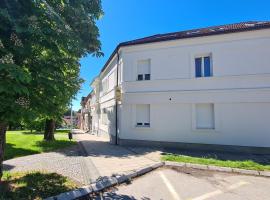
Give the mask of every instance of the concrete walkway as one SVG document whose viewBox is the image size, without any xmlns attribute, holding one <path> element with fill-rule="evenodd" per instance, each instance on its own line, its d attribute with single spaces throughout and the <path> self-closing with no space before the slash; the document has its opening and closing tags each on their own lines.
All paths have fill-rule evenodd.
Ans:
<svg viewBox="0 0 270 200">
<path fill-rule="evenodd" d="M 86 134 L 79 134 L 77 131 L 77 134 L 74 134 L 74 138 L 83 145 L 88 157 L 91 161 L 93 163 L 88 165 L 91 166 L 92 164 L 92 171 L 96 171 L 100 177 L 112 176 L 114 174 L 122 174 L 144 167 L 148 166 L 152 164 L 158 163 L 160 156 L 158 152 L 154 151 L 147 151 L 147 149 L 142 149 L 135 151 L 132 149 L 127 148 L 110 144 L 106 138 L 98 137 L 94 135 Z M 96 175 L 95 178 L 99 178 Z"/>
</svg>

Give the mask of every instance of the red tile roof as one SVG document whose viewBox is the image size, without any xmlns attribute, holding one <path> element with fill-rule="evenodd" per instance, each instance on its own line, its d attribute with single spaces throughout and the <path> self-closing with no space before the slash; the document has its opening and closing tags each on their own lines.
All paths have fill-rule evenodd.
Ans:
<svg viewBox="0 0 270 200">
<path fill-rule="evenodd" d="M 102 72 L 104 71 L 106 67 L 114 56 L 118 51 L 120 47 L 136 45 L 166 41 L 190 38 L 207 36 L 231 33 L 249 31 L 263 29 L 269 29 L 270 27 L 270 21 L 246 21 L 248 22 L 243 22 L 231 24 L 224 25 L 214 26 L 203 28 L 189 30 L 170 33 L 160 34 L 133 40 L 125 42 L 120 43 L 115 49 L 114 51 L 108 60 L 105 64 L 101 71 Z"/>
</svg>

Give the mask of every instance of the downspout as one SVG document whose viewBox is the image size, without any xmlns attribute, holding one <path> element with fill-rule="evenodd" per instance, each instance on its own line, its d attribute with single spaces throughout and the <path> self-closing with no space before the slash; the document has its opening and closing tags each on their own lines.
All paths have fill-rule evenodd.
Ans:
<svg viewBox="0 0 270 200">
<path fill-rule="evenodd" d="M 115 99 L 115 145 L 118 145 L 118 102 L 116 96 Z M 118 87 L 118 81 L 119 77 L 118 79 L 119 69 L 119 53 L 117 49 L 117 61 L 116 74 L 117 72 L 116 77 L 116 87 L 115 89 L 119 88 Z"/>
</svg>

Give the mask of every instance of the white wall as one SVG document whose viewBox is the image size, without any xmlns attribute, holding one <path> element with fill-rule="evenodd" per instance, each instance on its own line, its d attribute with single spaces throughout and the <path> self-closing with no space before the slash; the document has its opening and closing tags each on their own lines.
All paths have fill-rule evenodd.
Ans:
<svg viewBox="0 0 270 200">
<path fill-rule="evenodd" d="M 138 60 L 151 59 L 151 80 L 170 79 L 185 79 L 194 77 L 194 57 L 201 54 L 210 53 L 212 54 L 213 62 L 213 76 L 217 77 L 248 74 L 261 74 L 270 73 L 270 66 L 269 68 L 270 58 L 269 54 L 270 50 L 270 30 L 262 30 L 258 31 L 254 31 L 238 33 L 204 37 L 189 39 L 185 39 L 174 41 L 128 47 L 123 50 L 124 66 L 124 81 L 136 81 L 136 67 Z"/>
<path fill-rule="evenodd" d="M 132 105 L 123 105 L 122 110 L 122 119 L 125 119 L 125 123 L 121 123 L 121 127 L 120 138 L 125 139 L 174 142 L 181 142 L 207 144 L 237 145 L 242 146 L 247 146 L 270 147 L 270 127 L 269 123 L 270 115 L 270 103 L 222 103 L 218 104 L 215 104 L 215 113 L 218 117 L 215 118 L 216 130 L 195 130 L 191 127 L 193 122 L 192 117 L 193 113 L 192 104 L 151 104 L 150 122 L 152 127 L 148 128 L 139 128 L 134 126 L 132 116 Z"/>
<path fill-rule="evenodd" d="M 255 31 L 196 38 L 127 47 L 123 48 L 123 81 L 122 85 L 123 91 L 123 96 L 121 108 L 121 115 L 120 138 L 125 139 L 177 142 L 249 146 L 270 147 L 270 55 L 270 30 Z M 194 130 L 194 107 L 195 103 L 213 103 L 215 110 L 215 130 Z M 213 77 L 201 78 L 194 78 L 195 71 L 194 58 L 202 54 L 211 54 L 213 63 Z M 134 126 L 134 109 L 135 104 L 150 104 L 150 128 L 138 128 Z M 151 58 L 151 81 L 136 81 L 137 61 Z"/>
</svg>

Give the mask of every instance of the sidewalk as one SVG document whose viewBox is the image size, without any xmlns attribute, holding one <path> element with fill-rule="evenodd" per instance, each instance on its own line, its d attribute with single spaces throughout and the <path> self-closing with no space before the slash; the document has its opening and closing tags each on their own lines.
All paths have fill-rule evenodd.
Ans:
<svg viewBox="0 0 270 200">
<path fill-rule="evenodd" d="M 131 149 L 120 146 L 113 145 L 108 143 L 107 139 L 93 135 L 87 134 L 81 134 L 77 132 L 77 134 L 74 134 L 74 138 L 83 145 L 84 148 L 87 153 L 87 158 L 91 160 L 92 164 L 88 162 L 89 170 L 96 171 L 102 177 L 107 176 L 111 176 L 114 174 L 123 174 L 149 165 L 154 164 L 159 162 L 159 153 L 148 149 Z M 95 176 L 95 174 L 92 175 Z"/>
</svg>

